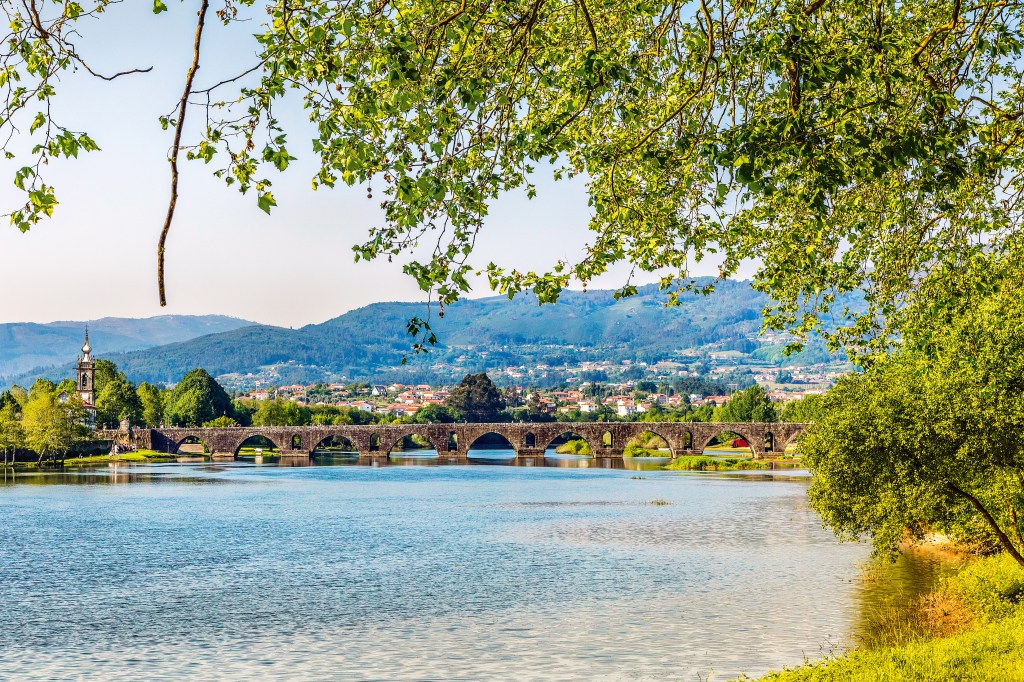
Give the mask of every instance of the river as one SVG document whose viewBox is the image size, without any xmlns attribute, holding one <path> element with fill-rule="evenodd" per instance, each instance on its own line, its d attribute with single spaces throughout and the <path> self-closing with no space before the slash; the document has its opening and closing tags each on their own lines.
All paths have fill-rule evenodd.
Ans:
<svg viewBox="0 0 1024 682">
<path fill-rule="evenodd" d="M 149 465 L 26 475 L 0 486 L 0 604 L 0 678 L 154 679 L 163 677 L 216 678 L 407 680 L 551 679 L 651 680 L 723 680 L 798 663 L 854 641 L 863 618 L 865 545 L 838 544 L 806 504 L 807 477 L 783 472 L 702 473 L 495 466 L 322 466 L 294 468 L 230 463 Z"/>
</svg>

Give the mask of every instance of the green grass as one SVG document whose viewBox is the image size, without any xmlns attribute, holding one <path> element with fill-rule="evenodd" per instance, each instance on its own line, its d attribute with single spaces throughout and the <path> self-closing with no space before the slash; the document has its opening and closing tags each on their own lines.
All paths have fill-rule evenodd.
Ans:
<svg viewBox="0 0 1024 682">
<path fill-rule="evenodd" d="M 592 456 L 592 452 L 590 447 L 586 441 L 581 439 L 574 439 L 568 441 L 562 445 L 558 446 L 555 450 L 557 454 L 568 454 L 586 456 Z"/>
<path fill-rule="evenodd" d="M 933 596 L 952 601 L 971 612 L 975 626 L 944 638 L 930 639 L 925 635 L 905 644 L 875 649 L 855 649 L 845 655 L 808 663 L 793 669 L 768 673 L 760 682 L 877 682 L 903 681 L 930 682 L 991 680 L 1024 682 L 1024 571 L 1009 556 L 999 555 L 974 561 L 946 579 Z"/>
<path fill-rule="evenodd" d="M 795 682 L 809 680 L 820 682 L 891 682 L 903 680 L 919 682 L 976 681 L 1024 681 L 1024 612 L 1011 617 L 944 639 L 917 642 L 902 646 L 869 651 L 857 649 L 845 656 L 808 664 L 796 669 L 765 675 L 760 682 Z"/>
<path fill-rule="evenodd" d="M 653 436 L 658 440 L 650 439 L 645 443 L 630 442 L 624 449 L 623 456 L 628 458 L 633 457 L 670 457 L 671 453 L 666 443 L 659 437 Z"/>
<path fill-rule="evenodd" d="M 694 470 L 717 471 L 744 470 L 760 470 L 768 468 L 768 463 L 748 459 L 732 458 L 723 458 L 704 456 L 680 456 L 664 466 L 665 470 Z"/>
<path fill-rule="evenodd" d="M 1001 554 L 970 563 L 944 581 L 941 590 L 944 594 L 959 600 L 983 622 L 989 622 L 1014 615 L 1024 610 L 1024 571 L 1009 555 Z"/>
<path fill-rule="evenodd" d="M 66 458 L 64 461 L 65 466 L 72 466 L 93 464 L 106 463 L 112 461 L 145 462 L 150 459 L 140 452 L 134 452 L 132 453 L 124 453 L 115 457 L 110 455 L 102 455 L 82 457 Z"/>
<path fill-rule="evenodd" d="M 112 461 L 135 462 L 168 461 L 176 459 L 177 455 L 170 454 L 158 451 L 145 449 L 141 449 L 134 452 L 122 453 L 116 456 L 108 455 L 98 455 L 92 456 L 67 458 L 63 461 L 65 466 L 77 466 L 99 464 L 103 464 Z"/>
</svg>

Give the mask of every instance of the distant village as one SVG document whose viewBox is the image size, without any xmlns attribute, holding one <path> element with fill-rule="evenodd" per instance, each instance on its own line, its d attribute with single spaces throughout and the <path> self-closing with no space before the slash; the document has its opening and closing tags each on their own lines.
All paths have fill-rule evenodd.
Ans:
<svg viewBox="0 0 1024 682">
<path fill-rule="evenodd" d="M 611 409 L 620 417 L 631 417 L 654 409 L 724 405 L 734 391 L 756 383 L 764 388 L 772 402 L 784 403 L 823 393 L 852 368 L 847 360 L 831 358 L 826 362 L 789 366 L 736 350 L 680 349 L 672 360 L 648 363 L 641 360 L 603 361 L 582 361 L 558 366 L 539 362 L 528 365 L 493 367 L 479 362 L 487 351 L 469 351 L 431 368 L 438 381 L 420 375 L 412 381 L 361 382 L 345 377 L 314 383 L 297 383 L 286 379 L 295 376 L 296 365 L 290 363 L 268 366 L 255 373 L 222 375 L 217 378 L 237 399 L 259 401 L 282 398 L 302 405 L 353 408 L 375 413 L 410 416 L 427 405 L 444 405 L 450 390 L 465 374 L 484 371 L 504 392 L 509 407 L 528 405 L 551 414 L 577 412 L 584 414 Z M 764 338 L 772 344 L 783 344 L 791 338 L 770 332 Z M 699 386 L 719 389 L 700 391 Z"/>
<path fill-rule="evenodd" d="M 536 409 L 549 414 L 577 412 L 585 414 L 608 408 L 621 417 L 637 415 L 659 408 L 679 408 L 687 405 L 721 407 L 729 401 L 730 395 L 678 394 L 667 385 L 641 380 L 597 385 L 586 381 L 577 387 L 556 389 L 536 389 L 514 386 L 505 389 L 504 396 L 509 406 L 533 405 Z M 263 388 L 235 395 L 237 399 L 259 401 L 282 399 L 309 406 L 328 406 L 359 409 L 367 412 L 411 417 L 420 409 L 431 405 L 444 406 L 449 396 L 451 387 L 422 384 L 413 386 L 397 383 L 382 385 L 360 383 L 350 384 L 335 384 L 293 385 Z M 783 403 L 801 399 L 806 396 L 823 394 L 826 389 L 816 385 L 798 390 L 777 388 L 767 391 L 768 397 L 774 402 Z M 775 377 L 768 373 L 757 376 L 757 383 L 770 385 Z M 825 383 L 819 375 L 801 374 L 800 379 L 813 379 L 815 384 Z"/>
</svg>

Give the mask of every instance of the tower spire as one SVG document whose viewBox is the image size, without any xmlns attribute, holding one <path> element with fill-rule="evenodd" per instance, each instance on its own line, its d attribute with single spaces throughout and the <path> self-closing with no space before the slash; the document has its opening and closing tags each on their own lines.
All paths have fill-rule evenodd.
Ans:
<svg viewBox="0 0 1024 682">
<path fill-rule="evenodd" d="M 88 326 L 86 326 L 85 333 L 85 338 L 84 343 L 82 349 L 83 356 L 83 361 L 87 362 L 91 361 L 91 347 L 89 341 L 89 337 Z"/>
<path fill-rule="evenodd" d="M 82 348 L 82 355 L 79 360 L 77 367 L 77 381 L 78 393 L 82 400 L 88 405 L 94 405 L 94 379 L 95 367 L 94 362 L 91 356 L 91 346 L 89 341 L 88 328 L 86 326 L 84 342 Z"/>
</svg>

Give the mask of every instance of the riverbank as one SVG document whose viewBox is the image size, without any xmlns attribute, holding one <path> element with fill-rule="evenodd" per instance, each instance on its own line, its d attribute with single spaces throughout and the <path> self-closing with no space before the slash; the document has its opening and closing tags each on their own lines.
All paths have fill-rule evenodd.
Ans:
<svg viewBox="0 0 1024 682">
<path fill-rule="evenodd" d="M 714 457 L 702 455 L 698 456 L 680 456 L 664 466 L 664 470 L 677 471 L 723 471 L 746 470 L 761 470 L 770 468 L 768 463 L 763 461 L 743 458 L 732 458 Z"/>
<path fill-rule="evenodd" d="M 972 560 L 943 580 L 935 591 L 921 600 L 915 619 L 904 624 L 894 637 L 896 643 L 875 648 L 861 647 L 840 656 L 809 662 L 799 667 L 765 675 L 759 682 L 847 681 L 864 682 L 903 680 L 927 681 L 966 680 L 1024 680 L 1024 570 L 1007 554 Z"/>
<path fill-rule="evenodd" d="M 152 450 L 138 450 L 138 451 L 116 455 L 100 455 L 77 457 L 71 457 L 64 459 L 62 463 L 64 467 L 104 465 L 113 462 L 145 463 L 174 461 L 178 456 Z M 22 462 L 8 463 L 7 467 L 19 470 L 25 470 L 60 467 L 61 463 L 47 460 L 41 463 L 33 462 Z"/>
</svg>

